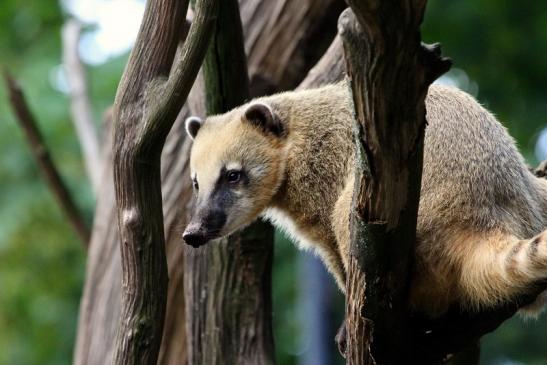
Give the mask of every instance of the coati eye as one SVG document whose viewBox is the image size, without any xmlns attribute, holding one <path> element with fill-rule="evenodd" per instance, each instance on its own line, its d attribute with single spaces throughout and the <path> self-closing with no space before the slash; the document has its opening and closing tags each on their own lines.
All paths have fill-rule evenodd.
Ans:
<svg viewBox="0 0 547 365">
<path fill-rule="evenodd" d="M 231 170 L 229 171 L 228 171 L 226 176 L 229 183 L 236 183 L 240 180 L 241 176 L 241 171 Z"/>
<path fill-rule="evenodd" d="M 192 180 L 193 187 L 195 190 L 199 190 L 199 186 L 197 180 L 195 179 Z"/>
</svg>

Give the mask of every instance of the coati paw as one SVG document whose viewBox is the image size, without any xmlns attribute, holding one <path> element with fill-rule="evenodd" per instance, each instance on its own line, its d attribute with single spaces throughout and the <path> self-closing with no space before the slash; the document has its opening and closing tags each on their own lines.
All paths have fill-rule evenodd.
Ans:
<svg viewBox="0 0 547 365">
<path fill-rule="evenodd" d="M 344 320 L 339 328 L 335 337 L 335 342 L 337 343 L 338 349 L 341 355 L 344 359 L 346 358 L 347 344 L 347 336 L 346 325 L 346 321 Z"/>
<path fill-rule="evenodd" d="M 530 262 L 531 270 L 538 271 L 539 277 L 543 279 L 547 279 L 547 231 L 545 231 L 540 234 L 531 240 L 527 253 L 526 259 Z"/>
</svg>

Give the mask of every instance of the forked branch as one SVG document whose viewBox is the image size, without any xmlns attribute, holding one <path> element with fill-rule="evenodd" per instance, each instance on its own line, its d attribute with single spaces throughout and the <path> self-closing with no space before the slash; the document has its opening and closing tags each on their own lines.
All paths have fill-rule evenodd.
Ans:
<svg viewBox="0 0 547 365">
<path fill-rule="evenodd" d="M 138 37 L 117 92 L 114 109 L 114 179 L 121 244 L 122 266 L 122 311 L 118 330 L 114 360 L 115 364 L 156 363 L 161 340 L 165 311 L 167 291 L 167 274 L 161 190 L 160 157 L 165 139 L 186 99 L 206 52 L 219 1 L 211 0 L 196 0 L 195 16 L 177 62 L 173 65 L 175 53 L 186 23 L 185 17 L 189 1 L 169 0 L 149 0 L 147 4 Z"/>
</svg>

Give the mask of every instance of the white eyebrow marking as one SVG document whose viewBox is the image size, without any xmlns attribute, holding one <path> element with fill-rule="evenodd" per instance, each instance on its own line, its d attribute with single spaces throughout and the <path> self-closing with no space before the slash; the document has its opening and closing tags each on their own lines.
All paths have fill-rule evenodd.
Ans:
<svg viewBox="0 0 547 365">
<path fill-rule="evenodd" d="M 259 165 L 250 169 L 250 174 L 259 177 L 265 175 L 266 171 L 266 170 L 265 166 Z"/>
<path fill-rule="evenodd" d="M 241 170 L 242 168 L 242 167 L 241 163 L 237 162 L 231 162 L 226 164 L 226 169 L 229 170 Z"/>
</svg>

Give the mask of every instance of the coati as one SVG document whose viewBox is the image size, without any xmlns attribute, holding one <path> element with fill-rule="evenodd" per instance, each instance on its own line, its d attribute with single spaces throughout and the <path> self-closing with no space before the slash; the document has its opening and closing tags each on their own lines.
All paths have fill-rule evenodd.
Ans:
<svg viewBox="0 0 547 365">
<path fill-rule="evenodd" d="M 410 297 L 412 309 L 433 316 L 441 315 L 454 302 L 470 309 L 486 307 L 511 298 L 538 280 L 547 278 L 547 232 L 542 232 L 547 227 L 547 183 L 530 173 L 505 128 L 471 96 L 457 89 L 432 84 L 426 99 L 427 117 L 421 195 L 418 216 L 416 257 Z M 183 235 L 184 241 L 195 247 L 244 227 L 262 215 L 285 231 L 301 248 L 313 250 L 319 255 L 344 292 L 349 244 L 349 214 L 354 182 L 355 150 L 349 88 L 343 82 L 316 89 L 283 93 L 254 100 L 225 114 L 208 117 L 204 122 L 194 116 L 186 120 L 187 134 L 194 140 L 191 152 L 191 177 L 197 197 L 195 212 Z"/>
</svg>

